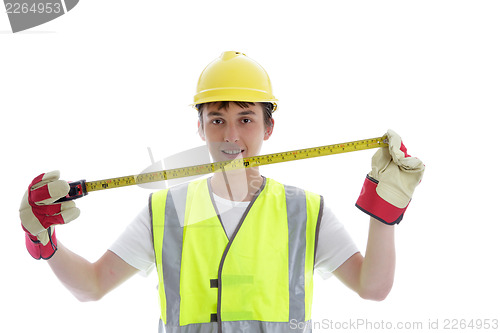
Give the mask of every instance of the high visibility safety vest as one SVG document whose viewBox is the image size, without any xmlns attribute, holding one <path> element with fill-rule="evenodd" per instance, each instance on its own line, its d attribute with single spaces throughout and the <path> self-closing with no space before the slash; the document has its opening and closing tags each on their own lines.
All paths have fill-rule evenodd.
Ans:
<svg viewBox="0 0 500 333">
<path fill-rule="evenodd" d="M 159 280 L 158 288 L 161 312 L 158 332 L 214 332 L 311 332 L 310 324 L 313 289 L 313 269 L 319 226 L 323 209 L 322 196 L 294 187 L 284 185 L 265 177 L 263 184 L 250 203 L 231 238 L 227 237 L 215 205 L 209 180 L 203 179 L 153 193 L 150 198 L 150 206 L 154 251 Z"/>
</svg>

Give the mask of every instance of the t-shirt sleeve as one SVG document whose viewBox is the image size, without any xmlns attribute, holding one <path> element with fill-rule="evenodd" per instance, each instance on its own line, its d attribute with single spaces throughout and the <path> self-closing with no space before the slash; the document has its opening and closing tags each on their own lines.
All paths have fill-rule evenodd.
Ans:
<svg viewBox="0 0 500 333">
<path fill-rule="evenodd" d="M 150 216 L 148 207 L 145 207 L 126 228 L 123 232 L 109 248 L 109 250 L 113 252 L 130 265 L 141 271 L 141 275 L 147 276 L 155 267 L 155 260 L 152 240 Z"/>
<path fill-rule="evenodd" d="M 334 271 L 353 255 L 359 251 L 357 247 L 341 222 L 336 217 L 331 209 L 325 205 L 319 231 L 315 265 L 316 272 L 325 280 L 333 276 L 333 271 Z"/>
</svg>

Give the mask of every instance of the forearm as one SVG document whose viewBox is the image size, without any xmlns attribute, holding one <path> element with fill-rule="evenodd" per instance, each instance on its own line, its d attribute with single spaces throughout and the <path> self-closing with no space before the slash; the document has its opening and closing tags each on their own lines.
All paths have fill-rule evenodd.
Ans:
<svg viewBox="0 0 500 333">
<path fill-rule="evenodd" d="M 394 226 L 390 226 L 382 223 L 371 217 L 369 231 L 367 246 L 364 260 L 361 267 L 360 278 L 360 294 L 362 297 L 376 300 L 383 300 L 391 290 L 393 284 L 394 278 L 396 257 L 395 253 L 394 232 Z"/>
<path fill-rule="evenodd" d="M 364 259 L 360 254 L 353 256 L 348 265 L 338 274 L 346 284 L 358 292 L 361 297 L 376 300 L 383 300 L 389 293 L 393 285 L 395 269 L 395 262 L 394 225 L 400 223 L 409 204 L 416 186 L 420 183 L 426 166 L 417 158 L 408 155 L 407 150 L 398 134 L 391 130 L 387 130 L 385 142 L 389 143 L 387 147 L 379 148 L 372 158 L 372 169 L 367 176 L 355 206 L 370 216 L 370 227 L 366 251 Z"/>
<path fill-rule="evenodd" d="M 48 260 L 49 265 L 55 274 L 65 287 L 80 301 L 90 301 L 99 299 L 101 296 L 99 290 L 97 275 L 94 265 L 85 259 L 69 250 L 60 243 L 58 245 L 58 249 L 52 258 Z"/>
</svg>

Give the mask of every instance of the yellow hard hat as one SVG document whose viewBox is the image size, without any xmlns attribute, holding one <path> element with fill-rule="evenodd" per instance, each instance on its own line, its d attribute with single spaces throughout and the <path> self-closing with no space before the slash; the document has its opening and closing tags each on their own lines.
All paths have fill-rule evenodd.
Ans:
<svg viewBox="0 0 500 333">
<path fill-rule="evenodd" d="M 270 79 L 264 68 L 255 61 L 240 52 L 230 51 L 222 52 L 221 56 L 213 61 L 204 69 L 199 78 L 196 91 L 194 98 L 194 105 L 205 103 L 223 101 L 262 102 L 269 102 L 274 104 L 273 112 L 277 106 L 276 102 L 278 101 L 273 94 Z"/>
</svg>

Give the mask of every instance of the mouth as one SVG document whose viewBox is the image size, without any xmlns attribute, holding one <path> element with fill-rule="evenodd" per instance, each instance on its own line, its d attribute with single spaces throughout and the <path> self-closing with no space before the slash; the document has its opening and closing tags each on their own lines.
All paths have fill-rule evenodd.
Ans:
<svg viewBox="0 0 500 333">
<path fill-rule="evenodd" d="M 219 143 L 212 143 L 212 153 L 213 151 L 212 157 L 216 160 L 225 161 L 230 160 L 234 160 L 239 158 L 243 158 L 243 154 L 246 154 L 248 148 L 242 145 L 241 146 L 236 143 L 224 142 Z"/>
<path fill-rule="evenodd" d="M 226 155 L 229 156 L 235 157 L 244 152 L 244 150 L 240 149 L 222 149 L 221 152 Z"/>
</svg>

